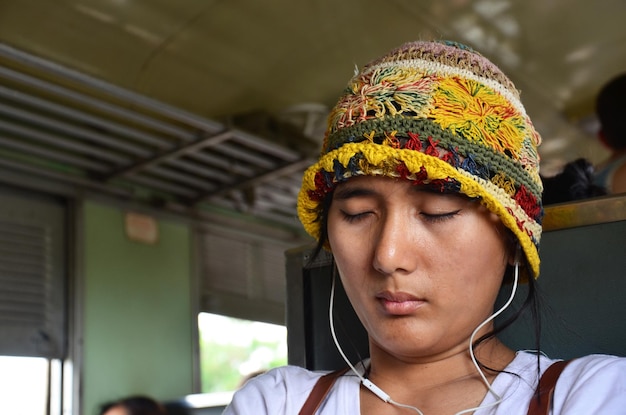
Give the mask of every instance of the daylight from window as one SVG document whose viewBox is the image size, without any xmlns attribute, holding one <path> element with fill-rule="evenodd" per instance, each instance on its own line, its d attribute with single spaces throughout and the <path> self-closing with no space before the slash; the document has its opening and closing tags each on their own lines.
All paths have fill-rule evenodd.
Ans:
<svg viewBox="0 0 626 415">
<path fill-rule="evenodd" d="M 202 392 L 212 392 L 231 391 L 235 390 L 250 377 L 274 367 L 280 366 L 287 363 L 287 338 L 285 326 L 239 319 L 201 312 L 198 319 L 200 338 L 200 359 Z"/>
<path fill-rule="evenodd" d="M 46 414 L 46 402 L 48 374 L 48 362 L 45 358 L 0 356 L 0 414 L 23 415 L 42 415 Z"/>
</svg>

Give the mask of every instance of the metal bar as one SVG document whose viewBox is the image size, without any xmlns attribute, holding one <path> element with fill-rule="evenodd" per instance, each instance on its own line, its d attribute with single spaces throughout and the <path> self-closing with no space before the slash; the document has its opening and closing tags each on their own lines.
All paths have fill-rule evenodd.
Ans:
<svg viewBox="0 0 626 415">
<path fill-rule="evenodd" d="M 16 134 L 26 138 L 48 144 L 61 149 L 70 150 L 75 152 L 89 155 L 115 163 L 121 162 L 125 159 L 103 149 L 99 149 L 87 146 L 83 144 L 71 142 L 55 135 L 19 125 L 6 121 L 0 120 L 0 129 L 10 133 Z"/>
<path fill-rule="evenodd" d="M 157 176 L 168 179 L 190 186 L 194 187 L 201 191 L 211 191 L 215 189 L 216 185 L 207 182 L 196 178 L 187 174 L 177 172 L 173 170 L 157 166 L 151 166 L 147 168 L 146 167 L 145 171 L 154 175 Z"/>
<path fill-rule="evenodd" d="M 289 193 L 282 192 L 273 188 L 271 185 L 267 187 L 272 187 L 272 189 L 269 189 L 265 186 L 258 186 L 256 189 L 255 195 L 260 198 L 273 201 L 283 206 L 289 206 L 295 210 L 296 204 L 296 199 L 293 194 Z"/>
<path fill-rule="evenodd" d="M 246 161 L 264 169 L 272 169 L 276 167 L 276 164 L 270 161 L 263 157 L 253 153 L 243 148 L 234 148 L 226 144 L 222 145 L 214 148 L 213 151 L 224 154 L 240 160 Z"/>
<path fill-rule="evenodd" d="M 200 139 L 192 143 L 180 145 L 156 156 L 122 168 L 110 173 L 104 180 L 109 180 L 115 177 L 131 175 L 141 170 L 169 159 L 173 159 L 180 156 L 196 151 L 200 150 L 205 147 L 215 145 L 223 141 L 230 139 L 231 135 L 229 131 L 225 131 L 213 136 Z"/>
<path fill-rule="evenodd" d="M 147 156 L 151 154 L 150 152 L 141 147 L 118 140 L 111 136 L 98 133 L 82 127 L 30 112 L 0 103 L 0 112 L 15 118 L 47 128 L 56 130 L 78 138 L 87 139 L 90 141 L 112 148 L 130 153 L 137 156 Z"/>
<path fill-rule="evenodd" d="M 216 155 L 204 152 L 198 152 L 187 155 L 187 157 L 215 166 L 221 167 L 225 171 L 230 173 L 248 177 L 256 174 L 255 170 L 246 166 L 242 165 L 238 163 L 234 163 L 228 160 L 221 158 Z"/>
<path fill-rule="evenodd" d="M 225 127 L 219 123 L 199 117 L 145 96 L 131 92 L 113 84 L 92 77 L 17 49 L 0 42 L 0 55 L 35 68 L 43 69 L 49 72 L 70 80 L 75 81 L 106 93 L 111 96 L 123 99 L 168 116 L 172 118 L 211 132 L 216 132 L 224 129 Z"/>
<path fill-rule="evenodd" d="M 165 148 L 171 146 L 170 142 L 164 139 L 156 137 L 138 130 L 125 126 L 109 120 L 105 120 L 75 109 L 69 108 L 59 104 L 54 103 L 7 88 L 0 86 L 0 95 L 8 99 L 19 102 L 60 115 L 67 118 L 71 118 L 86 124 L 97 126 L 106 130 L 120 134 L 141 142 L 161 148 Z"/>
<path fill-rule="evenodd" d="M 0 158 L 0 166 L 4 167 L 12 171 L 18 171 L 43 177 L 47 179 L 52 179 L 71 184 L 80 186 L 84 188 L 96 190 L 100 192 L 106 193 L 118 196 L 130 197 L 131 193 L 122 189 L 111 187 L 98 182 L 56 171 L 48 169 L 44 169 L 33 165 L 26 165 L 19 162 L 15 162 L 4 158 Z"/>
<path fill-rule="evenodd" d="M 215 121 L 190 113 L 147 97 L 124 89 L 120 87 L 86 75 L 14 48 L 0 42 L 0 55 L 35 68 L 43 69 L 57 75 L 83 84 L 112 96 L 140 105 L 151 110 L 210 133 L 214 133 L 225 129 L 224 125 Z M 238 129 L 232 129 L 233 136 L 251 146 L 260 146 L 267 152 L 287 160 L 294 161 L 300 157 L 295 153 L 289 156 L 290 151 L 276 144 Z"/>
<path fill-rule="evenodd" d="M 294 175 L 284 176 L 277 178 L 270 183 L 268 182 L 264 183 L 263 187 L 269 186 L 273 189 L 277 189 L 274 191 L 288 193 L 294 196 L 298 195 L 301 185 L 302 177 L 293 177 Z"/>
<path fill-rule="evenodd" d="M 243 144 L 249 147 L 287 161 L 296 161 L 302 156 L 294 151 L 284 147 L 271 143 L 271 146 L 264 140 L 259 140 L 258 137 L 243 131 L 238 131 L 234 136 L 234 140 Z"/>
<path fill-rule="evenodd" d="M 255 136 L 233 129 L 231 132 L 232 136 L 240 141 L 244 142 L 248 145 L 263 149 L 280 155 L 286 158 L 290 158 L 294 155 L 291 151 L 283 152 L 281 147 Z M 229 171 L 233 173 L 247 176 L 254 175 L 255 171 L 238 164 L 235 164 L 224 161 L 221 165 Z M 87 117 L 92 118 L 88 121 L 102 123 L 103 121 L 71 109 L 66 109 L 65 112 L 70 113 L 74 116 L 79 116 L 83 118 Z M 132 133 L 125 127 L 118 126 L 109 122 L 105 127 L 119 131 L 121 127 L 125 129 L 123 132 L 129 135 Z M 10 72 L 22 80 L 22 83 L 32 79 L 35 84 L 42 84 L 37 79 L 29 77 L 25 79 L 18 73 Z M 208 161 L 209 156 L 200 154 L 191 156 L 201 160 Z M 35 102 L 41 106 L 44 102 L 40 100 L 37 103 L 36 98 L 31 97 L 31 101 Z M 151 136 L 143 134 L 138 136 L 144 140 Z M 21 97 L 16 93 L 12 93 L 13 97 Z M 215 163 L 216 158 L 212 158 L 210 162 Z M 157 144 L 162 146 L 164 142 L 160 141 Z M 133 134 L 136 138 L 139 134 Z M 187 135 L 184 139 L 190 139 Z M 66 92 L 72 94 L 71 90 Z M 49 103 L 46 107 L 50 108 Z M 55 87 L 53 84 L 49 87 Z"/>
<path fill-rule="evenodd" d="M 18 256 L 20 255 L 28 257 L 37 259 L 39 263 L 43 263 L 42 257 L 43 259 L 46 256 L 42 253 L 38 253 L 38 251 L 33 249 L 29 249 L 28 253 L 23 253 L 24 244 L 9 243 L 11 244 L 5 245 L 3 244 L 0 248 L 0 255 L 9 254 L 12 256 Z M 11 242 L 9 241 L 2 241 L 5 242 Z"/>
<path fill-rule="evenodd" d="M 36 87 L 48 92 L 74 101 L 123 118 L 128 119 L 151 128 L 168 133 L 177 138 L 188 141 L 193 139 L 193 135 L 182 129 L 121 107 L 101 101 L 57 85 L 0 66 L 0 75 L 17 82 Z"/>
<path fill-rule="evenodd" d="M 51 160 L 68 163 L 74 166 L 97 171 L 102 172 L 110 170 L 109 166 L 104 164 L 81 158 L 36 146 L 19 141 L 8 139 L 0 135 L 0 146 L 24 152 L 28 155 L 37 155 L 45 158 Z"/>
<path fill-rule="evenodd" d="M 17 267 L 21 269 L 13 269 L 4 265 L 0 269 L 0 281 L 5 282 L 10 282 L 13 284 L 19 283 L 23 290 L 27 291 L 30 287 L 31 292 L 41 288 L 41 270 L 27 271 L 23 270 L 21 266 Z"/>
<path fill-rule="evenodd" d="M 293 163 L 289 163 L 279 167 L 277 169 L 240 181 L 228 186 L 224 186 L 211 193 L 201 195 L 193 201 L 193 204 L 198 203 L 205 199 L 211 198 L 222 195 L 227 192 L 236 189 L 249 187 L 272 180 L 278 177 L 294 173 L 294 172 L 302 170 L 307 167 L 312 163 L 310 159 L 303 159 Z"/>
<path fill-rule="evenodd" d="M 9 122 L 0 119 L 0 128 L 8 132 L 28 138 L 37 141 L 48 144 L 61 149 L 70 150 L 78 153 L 85 154 L 104 160 L 117 164 L 121 164 L 129 162 L 130 158 L 126 156 L 122 156 L 103 149 L 71 141 L 58 136 Z"/>
<path fill-rule="evenodd" d="M 221 171 L 209 166 L 203 165 L 189 161 L 186 161 L 182 159 L 171 159 L 166 161 L 163 163 L 181 170 L 186 171 L 195 175 L 205 177 L 212 180 L 226 183 L 230 183 L 235 179 L 231 176 L 226 174 Z"/>
<path fill-rule="evenodd" d="M 545 207 L 545 215 L 543 221 L 543 230 L 547 232 L 555 230 L 620 221 L 626 220 L 626 193 L 613 195 L 559 204 L 552 205 Z"/>
<path fill-rule="evenodd" d="M 0 228 L 3 234 L 0 238 L 0 246 L 4 247 L 1 249 L 6 249 L 5 244 L 6 242 L 11 246 L 18 246 L 24 249 L 32 250 L 41 248 L 43 244 L 37 240 L 33 240 L 33 235 L 40 236 L 42 232 L 37 232 L 30 228 L 22 225 L 18 228 L 4 226 L 7 224 L 0 221 Z"/>
<path fill-rule="evenodd" d="M 48 61 L 25 53 L 0 43 L 0 55 L 4 55 L 25 65 L 43 70 L 49 75 L 55 75 L 87 86 L 99 94 L 114 97 L 141 107 L 140 111 L 131 111 L 90 96 L 91 92 L 83 94 L 58 84 L 0 67 L 0 74 L 13 80 L 75 102 L 82 103 L 82 107 L 93 108 L 97 111 L 113 115 L 110 120 L 21 93 L 0 87 L 0 93 L 12 100 L 18 100 L 56 114 L 96 126 L 132 139 L 141 144 L 149 142 L 156 153 L 137 145 L 116 141 L 121 145 L 126 144 L 141 154 L 131 153 L 143 158 L 154 156 L 150 159 L 129 167 L 126 174 L 139 173 L 120 181 L 115 180 L 107 185 L 100 183 L 105 188 L 114 188 L 128 182 L 146 186 L 153 191 L 163 190 L 174 196 L 179 195 L 196 203 L 204 198 L 218 196 L 232 189 L 242 189 L 269 181 L 277 180 L 283 175 L 304 167 L 311 161 L 301 159 L 299 153 L 235 128 L 227 132 L 232 144 L 217 145 L 214 151 L 202 151 L 203 145 L 196 148 L 178 145 L 174 138 L 178 137 L 184 141 L 196 143 L 197 129 L 214 133 L 225 130 L 225 125 L 180 110 L 157 101 L 63 67 Z M 46 126 L 98 142 L 110 149 L 116 145 L 102 140 L 106 136 L 84 134 L 80 126 L 73 126 L 60 120 L 52 120 L 41 114 L 37 120 Z M 264 209 L 272 209 L 271 200 L 280 203 L 287 202 L 288 196 L 282 194 L 277 197 L 261 194 L 259 213 L 263 216 Z M 161 137 L 113 121 L 113 116 L 154 129 L 156 133 L 164 133 Z M 205 182 L 187 173 L 196 174 L 213 179 L 212 183 Z M 222 183 L 213 187 L 217 176 L 222 178 Z M 203 192 L 197 192 L 186 186 L 198 186 Z M 294 220 L 289 219 L 289 226 L 297 225 Z M 272 210 L 289 209 L 281 205 Z M 162 122 L 161 115 L 166 116 L 167 121 Z M 158 176 L 172 180 L 158 180 Z M 283 185 L 292 193 L 291 186 Z M 144 115 L 144 109 L 153 115 Z M 178 126 L 177 121 L 187 125 Z M 146 174 L 141 174 L 142 169 L 146 169 Z M 272 169 L 268 172 L 258 171 Z M 169 169 L 166 165 L 177 169 Z"/>
</svg>

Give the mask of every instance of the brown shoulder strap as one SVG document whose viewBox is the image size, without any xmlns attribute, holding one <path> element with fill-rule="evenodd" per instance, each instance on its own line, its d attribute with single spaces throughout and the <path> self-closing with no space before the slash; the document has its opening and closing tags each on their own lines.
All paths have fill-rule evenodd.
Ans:
<svg viewBox="0 0 626 415">
<path fill-rule="evenodd" d="M 301 409 L 298 415 L 314 415 L 315 413 L 335 382 L 337 378 L 347 372 L 348 368 L 338 370 L 328 373 L 319 378 Z"/>
<path fill-rule="evenodd" d="M 560 375 L 565 368 L 572 360 L 568 360 L 566 361 L 559 361 L 552 364 L 543 374 L 539 381 L 537 389 L 531 400 L 527 414 L 528 415 L 548 415 L 551 408 L 552 400 L 556 384 Z"/>
</svg>

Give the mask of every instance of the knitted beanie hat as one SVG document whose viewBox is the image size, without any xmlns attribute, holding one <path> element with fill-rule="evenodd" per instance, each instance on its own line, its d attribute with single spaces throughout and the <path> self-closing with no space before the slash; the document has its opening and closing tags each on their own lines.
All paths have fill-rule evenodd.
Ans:
<svg viewBox="0 0 626 415">
<path fill-rule="evenodd" d="M 338 183 L 359 175 L 382 176 L 404 179 L 445 192 L 459 192 L 473 198 L 477 198 L 509 228 L 517 238 L 530 266 L 530 274 L 536 278 L 539 273 L 539 246 L 543 211 L 541 201 L 542 185 L 539 175 L 539 157 L 537 148 L 541 140 L 519 99 L 519 94 L 510 80 L 492 63 L 469 47 L 453 42 L 408 42 L 366 66 L 354 76 L 330 114 L 321 155 L 317 163 L 306 170 L 298 199 L 298 215 L 306 231 L 317 240 L 320 236 L 320 210 L 323 201 Z"/>
</svg>

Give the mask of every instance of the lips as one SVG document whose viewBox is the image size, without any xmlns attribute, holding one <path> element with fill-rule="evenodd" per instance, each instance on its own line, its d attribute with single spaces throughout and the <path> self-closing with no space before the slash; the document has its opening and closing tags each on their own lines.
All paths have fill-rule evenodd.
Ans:
<svg viewBox="0 0 626 415">
<path fill-rule="evenodd" d="M 414 295 L 402 292 L 390 292 L 386 291 L 375 295 L 384 312 L 388 314 L 397 316 L 408 315 L 413 313 L 426 303 L 426 301 L 415 296 Z"/>
</svg>

